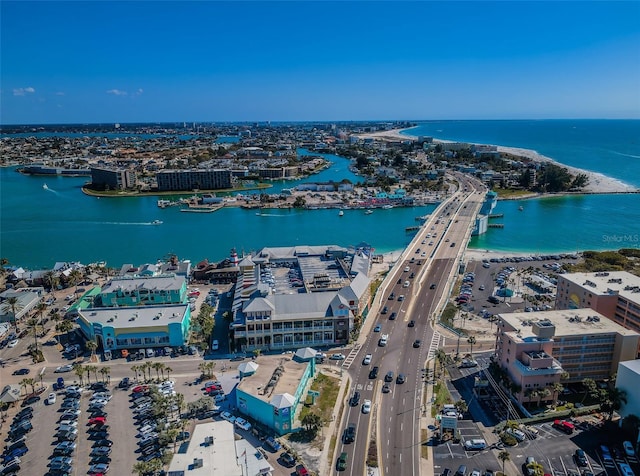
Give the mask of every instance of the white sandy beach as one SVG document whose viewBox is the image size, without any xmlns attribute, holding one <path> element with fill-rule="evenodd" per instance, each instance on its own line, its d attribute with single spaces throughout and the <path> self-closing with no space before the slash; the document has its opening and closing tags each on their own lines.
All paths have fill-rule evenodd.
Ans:
<svg viewBox="0 0 640 476">
<path fill-rule="evenodd" d="M 638 189 L 619 180 L 600 173 L 574 167 L 563 164 L 551 158 L 544 156 L 533 150 L 529 149 L 501 146 L 497 145 L 498 151 L 516 156 L 523 157 L 535 162 L 549 162 L 567 169 L 571 174 L 576 175 L 580 173 L 587 175 L 589 179 L 589 183 L 582 191 L 586 193 L 600 193 L 598 194 L 632 192 Z M 400 133 L 403 129 L 396 129 L 394 130 L 384 131 L 367 134 L 360 134 L 358 137 L 392 141 L 412 139 L 416 139 L 419 137 Z M 455 142 L 445 140 L 434 139 L 434 143 L 442 143 Z"/>
</svg>

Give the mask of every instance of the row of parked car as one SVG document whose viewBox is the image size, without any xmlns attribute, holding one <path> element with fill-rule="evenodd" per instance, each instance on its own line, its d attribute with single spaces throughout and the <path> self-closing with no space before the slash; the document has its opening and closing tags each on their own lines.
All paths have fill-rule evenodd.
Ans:
<svg viewBox="0 0 640 476">
<path fill-rule="evenodd" d="M 2 454 L 2 464 L 0 467 L 0 474 L 4 476 L 9 475 L 17 474 L 20 469 L 21 457 L 28 452 L 28 448 L 26 444 L 27 435 L 33 428 L 31 421 L 33 414 L 33 408 L 29 406 L 21 410 L 14 418 L 10 427 L 8 441 Z"/>
<path fill-rule="evenodd" d="M 149 461 L 156 458 L 162 458 L 165 453 L 165 449 L 160 443 L 159 437 L 161 432 L 166 426 L 166 422 L 159 421 L 154 414 L 153 410 L 154 400 L 149 386 L 144 385 L 140 385 L 133 388 L 131 394 L 132 410 L 134 414 L 135 424 L 138 428 L 138 432 L 136 436 L 138 439 L 138 451 L 140 455 L 139 459 L 143 461 Z M 174 385 L 174 381 L 165 381 L 157 387 L 159 393 L 165 396 L 175 395 Z M 184 432 L 178 435 L 178 440 L 188 439 L 190 436 L 188 432 Z"/>
</svg>

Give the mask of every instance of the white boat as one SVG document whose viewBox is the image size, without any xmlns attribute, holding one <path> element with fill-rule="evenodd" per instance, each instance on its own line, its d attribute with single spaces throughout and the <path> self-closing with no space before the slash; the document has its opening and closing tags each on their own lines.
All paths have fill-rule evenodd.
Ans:
<svg viewBox="0 0 640 476">
<path fill-rule="evenodd" d="M 524 210 L 523 206 L 519 206 L 518 209 L 519 211 L 523 211 Z"/>
<path fill-rule="evenodd" d="M 46 183 L 42 185 L 43 189 L 47 190 L 48 188 L 48 187 Z"/>
<path fill-rule="evenodd" d="M 344 214 L 343 210 L 340 210 L 338 215 L 341 216 L 345 215 Z"/>
<path fill-rule="evenodd" d="M 150 224 L 155 225 L 159 225 L 163 223 L 163 221 L 159 220 L 155 220 Z"/>
<path fill-rule="evenodd" d="M 381 208 L 386 209 L 392 209 L 393 207 L 393 205 L 388 204 L 386 205 L 385 205 Z"/>
<path fill-rule="evenodd" d="M 162 199 L 159 199 L 157 202 L 157 206 L 161 208 L 164 208 L 172 204 L 171 203 L 169 200 Z"/>
<path fill-rule="evenodd" d="M 365 214 L 368 215 L 372 214 L 373 212 L 374 211 L 369 209 L 365 211 Z"/>
</svg>

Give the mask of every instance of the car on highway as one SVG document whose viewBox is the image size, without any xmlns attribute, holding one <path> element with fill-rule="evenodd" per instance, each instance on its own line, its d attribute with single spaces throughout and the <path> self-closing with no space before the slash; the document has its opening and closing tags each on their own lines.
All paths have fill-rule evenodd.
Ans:
<svg viewBox="0 0 640 476">
<path fill-rule="evenodd" d="M 388 307 L 386 306 L 384 306 L 381 312 L 381 314 L 387 314 L 388 312 Z"/>
<path fill-rule="evenodd" d="M 403 295 L 399 295 L 398 297 L 398 301 L 404 301 L 405 296 Z"/>
<path fill-rule="evenodd" d="M 350 406 L 358 406 L 360 401 L 360 392 L 355 390 L 349 402 L 350 404 Z"/>
<path fill-rule="evenodd" d="M 54 373 L 63 373 L 70 372 L 73 370 L 74 366 L 69 364 L 66 365 L 60 366 L 58 366 L 54 371 Z"/>
<path fill-rule="evenodd" d="M 375 366 L 370 370 L 369 375 L 369 379 L 376 379 L 379 371 L 379 367 L 377 366 Z"/>
<path fill-rule="evenodd" d="M 381 332 L 381 325 L 379 324 L 375 326 L 373 330 L 375 332 Z"/>
<path fill-rule="evenodd" d="M 410 320 L 408 324 L 408 327 L 415 327 L 415 320 Z"/>
<path fill-rule="evenodd" d="M 15 370 L 12 374 L 13 375 L 26 375 L 30 373 L 30 369 L 26 368 L 22 368 L 22 369 Z"/>
<path fill-rule="evenodd" d="M 391 389 L 389 385 L 390 384 L 385 383 L 381 389 L 382 393 L 388 393 L 392 390 Z"/>
<path fill-rule="evenodd" d="M 395 293 L 392 292 L 388 297 L 388 300 L 394 300 L 395 298 Z"/>
<path fill-rule="evenodd" d="M 421 346 L 422 343 L 420 339 L 416 339 L 413 343 L 413 347 L 416 348 L 422 347 Z"/>
<path fill-rule="evenodd" d="M 370 413 L 371 409 L 371 400 L 365 399 L 363 402 L 361 409 L 361 410 L 363 414 L 367 414 Z"/>
<path fill-rule="evenodd" d="M 384 378 L 384 381 L 387 382 L 391 382 L 393 381 L 394 373 L 393 371 L 388 371 Z"/>
<path fill-rule="evenodd" d="M 339 457 L 337 463 L 336 467 L 337 471 L 345 471 L 347 467 L 347 459 L 348 457 L 346 452 L 342 452 Z"/>
<path fill-rule="evenodd" d="M 396 379 L 396 383 L 399 384 L 404 384 L 406 381 L 406 377 L 403 373 L 399 373 Z"/>
<path fill-rule="evenodd" d="M 436 283 L 432 283 L 430 286 L 430 288 L 431 290 L 436 289 Z"/>
<path fill-rule="evenodd" d="M 356 435 L 356 426 L 354 423 L 350 423 L 346 430 L 345 431 L 343 438 L 344 443 L 347 444 L 351 443 L 355 441 Z"/>
<path fill-rule="evenodd" d="M 371 363 L 372 359 L 372 354 L 366 354 L 362 362 L 363 365 L 368 365 Z"/>
</svg>

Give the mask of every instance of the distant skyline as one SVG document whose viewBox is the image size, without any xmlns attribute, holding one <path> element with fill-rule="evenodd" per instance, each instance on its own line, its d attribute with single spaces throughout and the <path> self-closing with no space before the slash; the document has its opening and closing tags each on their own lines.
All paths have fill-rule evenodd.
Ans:
<svg viewBox="0 0 640 476">
<path fill-rule="evenodd" d="M 0 1 L 0 124 L 173 122 L 409 120 L 468 119 L 640 118 L 640 1 L 613 2 L 481 2 L 329 2 L 153 2 L 62 2 Z"/>
</svg>

